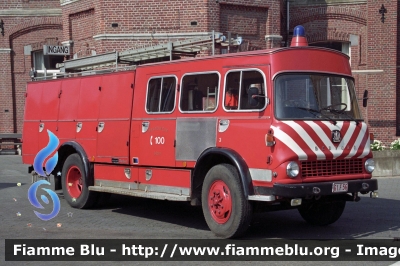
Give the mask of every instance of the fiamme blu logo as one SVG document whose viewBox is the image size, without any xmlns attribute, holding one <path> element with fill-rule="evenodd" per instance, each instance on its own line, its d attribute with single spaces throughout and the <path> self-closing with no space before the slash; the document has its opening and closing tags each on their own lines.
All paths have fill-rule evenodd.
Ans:
<svg viewBox="0 0 400 266">
<path fill-rule="evenodd" d="M 42 177 L 48 178 L 54 169 L 57 164 L 58 160 L 58 151 L 53 156 L 46 160 L 57 148 L 59 143 L 59 139 L 49 130 L 47 130 L 49 141 L 46 147 L 39 151 L 35 157 L 33 167 L 36 173 Z M 48 214 L 44 214 L 37 211 L 33 211 L 39 219 L 47 221 L 51 219 L 58 215 L 60 208 L 60 201 L 56 193 L 50 189 L 46 188 L 40 188 L 44 191 L 49 195 L 52 201 L 53 205 L 52 211 Z M 30 187 L 28 191 L 28 198 L 31 204 L 35 207 L 39 209 L 44 209 L 44 208 L 36 196 L 39 188 L 42 185 L 52 185 L 46 180 L 40 180 L 33 183 Z M 46 204 L 51 203 L 46 195 L 41 195 L 40 200 Z M 45 162 L 45 170 L 42 168 Z"/>
</svg>

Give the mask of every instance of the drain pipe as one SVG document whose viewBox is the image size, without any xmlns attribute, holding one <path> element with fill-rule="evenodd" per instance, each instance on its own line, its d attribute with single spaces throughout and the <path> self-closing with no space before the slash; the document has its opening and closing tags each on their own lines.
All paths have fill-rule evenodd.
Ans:
<svg viewBox="0 0 400 266">
<path fill-rule="evenodd" d="M 289 27 L 290 17 L 289 13 L 290 14 L 289 10 L 290 6 L 289 8 L 290 5 L 289 0 L 287 0 L 287 37 L 286 44 L 288 48 L 290 46 L 289 41 L 289 32 L 290 28 Z"/>
</svg>

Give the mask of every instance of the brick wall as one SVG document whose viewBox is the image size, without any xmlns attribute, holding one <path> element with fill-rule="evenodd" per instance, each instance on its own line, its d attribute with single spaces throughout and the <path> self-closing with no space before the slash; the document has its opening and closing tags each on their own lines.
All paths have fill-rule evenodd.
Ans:
<svg viewBox="0 0 400 266">
<path fill-rule="evenodd" d="M 0 6 L 0 18 L 4 23 L 4 29 L 5 35 L 0 37 L 0 78 L 2 82 L 0 82 L 0 132 L 4 133 L 21 132 L 25 97 L 24 97 L 26 82 L 30 80 L 29 73 L 31 66 L 31 56 L 24 56 L 24 46 L 37 42 L 44 42 L 46 38 L 52 37 L 61 39 L 62 35 L 61 13 L 60 0 L 3 0 Z M 38 17 L 38 13 L 43 14 Z"/>
<path fill-rule="evenodd" d="M 367 8 L 367 12 L 368 20 L 367 25 L 368 29 L 367 34 L 367 58 L 366 63 L 368 69 L 381 69 L 385 72 L 380 75 L 373 75 L 367 76 L 366 85 L 370 93 L 370 98 L 368 110 L 369 115 L 368 120 L 377 139 L 383 140 L 387 146 L 396 138 L 396 129 L 400 124 L 396 123 L 399 119 L 396 113 L 396 97 L 400 86 L 396 82 L 396 75 L 397 71 L 396 67 L 397 47 L 397 26 L 398 22 L 397 14 L 397 10 L 398 1 L 386 0 L 384 1 L 368 1 Z M 381 22 L 381 14 L 378 13 L 383 3 L 387 10 L 385 22 Z"/>
<path fill-rule="evenodd" d="M 0 53 L 0 78 L 5 78 L 0 84 L 0 132 L 7 133 L 14 133 L 13 120 L 14 122 L 13 115 L 13 107 L 11 99 L 12 99 L 11 82 L 10 56 L 10 53 L 4 51 Z"/>
<path fill-rule="evenodd" d="M 100 23 L 99 21 L 102 13 L 101 8 L 99 8 L 102 1 L 98 0 L 87 0 L 83 1 L 78 1 L 71 4 L 61 5 L 62 13 L 63 37 L 62 41 L 68 41 L 73 40 L 74 42 L 73 47 L 72 45 L 71 53 L 83 53 L 79 52 L 87 48 L 89 49 L 95 46 L 93 36 L 100 32 Z"/>
<path fill-rule="evenodd" d="M 31 63 L 31 57 L 23 55 L 23 47 L 28 44 L 43 41 L 47 38 L 57 38 L 61 41 L 73 41 L 72 52 L 77 53 L 77 57 L 117 50 L 123 50 L 159 44 L 184 38 L 191 34 L 203 33 L 212 31 L 237 33 L 243 37 L 248 46 L 239 48 L 251 50 L 278 47 L 288 41 L 286 29 L 286 0 L 173 0 L 169 1 L 157 0 L 119 0 L 80 0 L 76 1 L 64 0 L 3 0 L 0 9 L 0 18 L 5 22 L 5 36 L 0 36 L 0 114 L 0 132 L 20 132 L 24 99 L 23 95 Z M 400 132 L 400 82 L 400 58 L 398 40 L 400 33 L 398 0 L 382 0 L 350 1 L 338 4 L 334 1 L 304 1 L 290 1 L 290 31 L 298 24 L 305 25 L 309 43 L 328 42 L 348 42 L 352 37 L 355 41 L 350 48 L 352 70 L 383 70 L 383 73 L 365 75 L 355 74 L 357 94 L 361 100 L 364 89 L 368 89 L 370 98 L 368 110 L 362 108 L 363 116 L 368 122 L 376 138 L 382 140 L 387 146 Z M 38 16 L 4 16 L 6 10 L 53 10 L 49 14 Z M 380 10 L 382 3 L 387 8 L 386 19 L 382 24 Z M 183 34 L 176 38 L 175 33 Z"/>
<path fill-rule="evenodd" d="M 63 25 L 69 25 L 64 28 L 63 41 L 71 40 L 74 42 L 72 52 L 77 53 L 85 49 L 98 53 L 136 48 L 164 43 L 182 38 L 171 36 L 166 37 L 167 34 L 185 33 L 189 34 L 210 32 L 214 30 L 220 32 L 231 31 L 245 35 L 252 42 L 252 46 L 263 49 L 267 46 L 264 38 L 266 34 L 279 35 L 280 31 L 281 1 L 263 0 L 250 1 L 246 0 L 224 1 L 190 1 L 174 0 L 170 1 L 154 0 L 150 1 L 144 0 L 137 1 L 123 0 L 118 1 L 106 0 L 88 0 L 62 5 L 63 15 Z M 119 37 L 114 36 L 119 33 Z"/>
<path fill-rule="evenodd" d="M 31 56 L 24 55 L 24 46 L 28 44 L 33 43 L 41 42 L 45 41 L 44 36 L 47 38 L 59 38 L 61 35 L 61 29 L 42 29 L 38 28 L 25 34 L 19 35 L 11 40 L 11 47 L 13 51 L 11 58 L 12 65 L 13 69 L 13 85 L 15 93 L 16 110 L 15 117 L 17 120 L 17 132 L 22 132 L 23 110 L 24 112 L 25 96 L 26 84 L 30 79 L 29 72 L 31 68 Z"/>
<path fill-rule="evenodd" d="M 328 42 L 349 42 L 351 34 L 358 41 L 350 47 L 351 65 L 354 74 L 357 92 L 360 102 L 366 88 L 369 92 L 368 109 L 362 108 L 363 117 L 369 124 L 372 133 L 387 146 L 394 140 L 399 132 L 400 120 L 396 99 L 400 99 L 398 94 L 399 86 L 396 65 L 398 47 L 397 46 L 398 22 L 397 14 L 398 8 L 395 0 L 378 1 L 369 0 L 365 3 L 330 5 L 293 5 L 290 9 L 290 26 L 291 30 L 297 25 L 301 24 L 305 27 L 309 43 Z M 383 3 L 387 10 L 385 23 L 381 22 L 381 15 L 379 11 Z M 383 70 L 383 73 L 359 74 L 358 70 Z"/>
<path fill-rule="evenodd" d="M 229 5 L 223 4 L 225 5 L 221 5 L 220 12 L 220 30 L 223 32 L 231 32 L 233 37 L 237 34 L 242 37 L 248 46 L 249 50 L 258 50 L 267 48 L 264 38 L 266 34 L 267 26 L 267 20 L 268 8 L 264 7 L 257 7 L 247 6 L 233 5 L 229 4 Z"/>
</svg>

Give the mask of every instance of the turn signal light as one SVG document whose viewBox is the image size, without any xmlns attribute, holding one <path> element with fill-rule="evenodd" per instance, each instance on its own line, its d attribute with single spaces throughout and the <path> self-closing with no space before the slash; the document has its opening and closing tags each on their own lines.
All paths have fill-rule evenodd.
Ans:
<svg viewBox="0 0 400 266">
<path fill-rule="evenodd" d="M 275 145 L 275 141 L 272 133 L 267 133 L 265 136 L 265 140 L 266 146 L 270 147 L 274 145 Z"/>
</svg>

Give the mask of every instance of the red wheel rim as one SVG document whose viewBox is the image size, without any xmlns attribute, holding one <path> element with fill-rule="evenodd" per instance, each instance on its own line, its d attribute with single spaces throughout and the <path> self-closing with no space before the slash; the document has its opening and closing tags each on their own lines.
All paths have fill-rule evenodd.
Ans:
<svg viewBox="0 0 400 266">
<path fill-rule="evenodd" d="M 231 193 L 227 185 L 221 180 L 216 180 L 211 186 L 209 190 L 208 197 L 208 203 L 210 212 L 212 217 L 217 223 L 222 224 L 226 223 L 229 219 L 232 211 L 232 202 Z"/>
<path fill-rule="evenodd" d="M 73 198 L 77 198 L 81 195 L 82 191 L 83 184 L 82 180 L 82 176 L 81 172 L 79 168 L 75 166 L 72 166 L 68 171 L 66 176 L 68 192 L 71 197 Z"/>
</svg>

